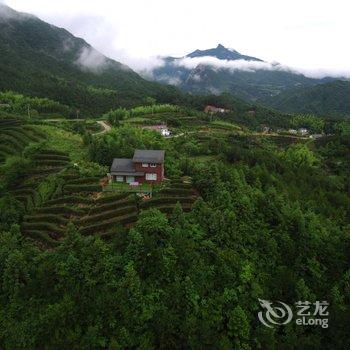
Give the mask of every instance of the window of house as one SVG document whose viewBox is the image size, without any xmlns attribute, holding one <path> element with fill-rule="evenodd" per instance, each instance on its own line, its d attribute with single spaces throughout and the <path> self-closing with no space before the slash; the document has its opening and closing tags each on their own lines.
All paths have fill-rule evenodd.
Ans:
<svg viewBox="0 0 350 350">
<path fill-rule="evenodd" d="M 150 167 L 156 167 L 158 165 L 155 163 L 150 163 Z"/>
<path fill-rule="evenodd" d="M 157 179 L 157 174 L 153 173 L 146 173 L 146 180 L 152 181 L 156 181 Z"/>
<path fill-rule="evenodd" d="M 148 163 L 142 163 L 142 167 L 148 167 Z"/>
<path fill-rule="evenodd" d="M 124 182 L 124 176 L 116 176 L 116 181 L 119 182 Z"/>
</svg>

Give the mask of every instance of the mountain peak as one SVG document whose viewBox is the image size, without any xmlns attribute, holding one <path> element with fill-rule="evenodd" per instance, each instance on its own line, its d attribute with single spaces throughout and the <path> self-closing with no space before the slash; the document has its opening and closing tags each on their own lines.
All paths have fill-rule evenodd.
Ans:
<svg viewBox="0 0 350 350">
<path fill-rule="evenodd" d="M 254 57 L 253 57 L 240 54 L 239 52 L 231 49 L 226 48 L 225 46 L 219 43 L 216 48 L 209 49 L 205 50 L 198 50 L 198 49 L 191 53 L 186 56 L 187 57 L 191 58 L 200 57 L 206 57 L 204 56 L 214 57 L 221 60 L 236 60 L 259 61 L 263 61 L 259 59 Z"/>
</svg>

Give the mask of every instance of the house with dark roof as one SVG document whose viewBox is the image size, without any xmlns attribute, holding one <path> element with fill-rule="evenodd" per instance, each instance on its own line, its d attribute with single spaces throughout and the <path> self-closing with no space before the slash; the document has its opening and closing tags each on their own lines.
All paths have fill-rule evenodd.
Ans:
<svg viewBox="0 0 350 350">
<path fill-rule="evenodd" d="M 134 155 L 132 159 L 122 158 L 114 158 L 110 170 L 110 174 L 113 181 L 131 183 L 161 183 L 164 179 L 164 166 L 165 150 L 135 150 Z"/>
</svg>

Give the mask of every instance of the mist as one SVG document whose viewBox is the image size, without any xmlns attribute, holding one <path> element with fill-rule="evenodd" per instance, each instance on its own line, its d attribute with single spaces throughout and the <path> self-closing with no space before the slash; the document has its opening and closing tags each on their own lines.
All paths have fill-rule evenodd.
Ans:
<svg viewBox="0 0 350 350">
<path fill-rule="evenodd" d="M 266 62 L 281 62 L 280 66 L 269 64 L 259 66 L 243 63 L 228 64 L 224 62 L 209 62 L 214 67 L 227 67 L 231 69 L 255 70 L 260 69 L 292 69 L 311 77 L 340 76 L 350 77 L 349 59 L 350 55 L 350 46 L 346 44 L 350 26 L 346 2 L 342 0 L 334 0 L 331 7 L 328 2 L 312 0 L 306 2 L 301 0 L 287 1 L 282 4 L 277 0 L 255 1 L 234 1 L 220 0 L 203 2 L 199 8 L 198 3 L 179 0 L 169 9 L 169 3 L 159 0 L 119 2 L 111 0 L 89 1 L 75 0 L 65 0 L 50 2 L 46 0 L 5 0 L 8 5 L 19 11 L 32 13 L 44 20 L 57 26 L 65 28 L 77 36 L 83 38 L 102 54 L 128 65 L 134 70 L 151 72 L 156 67 L 164 63 L 158 56 L 181 57 L 196 49 L 206 49 L 214 46 L 219 42 L 228 47 L 232 47 L 242 53 L 261 58 Z M 220 9 L 220 13 L 213 15 L 213 8 Z M 192 65 L 189 61 L 180 64 Z"/>
</svg>

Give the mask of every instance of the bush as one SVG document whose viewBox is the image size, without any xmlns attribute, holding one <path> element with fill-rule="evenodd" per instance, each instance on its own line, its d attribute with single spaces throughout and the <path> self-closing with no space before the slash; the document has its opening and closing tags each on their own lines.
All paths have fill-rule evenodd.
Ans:
<svg viewBox="0 0 350 350">
<path fill-rule="evenodd" d="M 116 225 L 123 225 L 132 223 L 137 221 L 138 214 L 136 212 L 131 214 L 116 218 L 97 224 L 86 227 L 80 229 L 80 232 L 85 235 L 95 233 L 97 232 L 102 233 L 100 232 L 107 229 L 111 229 L 111 226 Z"/>
<path fill-rule="evenodd" d="M 23 230 L 24 229 L 33 230 L 39 230 L 44 232 L 53 233 L 58 233 L 62 234 L 66 231 L 65 230 L 52 223 L 43 221 L 41 222 L 26 222 L 22 223 Z"/>
<path fill-rule="evenodd" d="M 60 204 L 92 204 L 93 202 L 90 198 L 71 195 L 70 196 L 66 196 L 54 199 L 49 200 L 45 202 L 45 205 L 48 206 Z"/>
<path fill-rule="evenodd" d="M 88 192 L 100 192 L 102 189 L 100 185 L 65 185 L 64 188 L 64 192 L 67 193 L 71 193 Z"/>
<path fill-rule="evenodd" d="M 182 203 L 190 204 L 194 202 L 196 198 L 194 197 L 158 197 L 160 198 L 155 198 L 140 203 L 140 208 L 145 209 L 145 208 L 156 207 L 160 206 L 164 204 L 174 204 L 174 206 L 177 202 Z"/>
<path fill-rule="evenodd" d="M 37 158 L 36 163 L 42 166 L 52 166 L 57 167 L 61 166 L 63 167 L 67 165 L 68 161 L 56 160 L 38 159 Z"/>
<path fill-rule="evenodd" d="M 159 194 L 171 195 L 175 196 L 177 195 L 184 196 L 188 195 L 188 196 L 196 194 L 194 193 L 196 192 L 192 189 L 178 188 L 167 188 L 160 191 L 159 190 Z"/>
<path fill-rule="evenodd" d="M 100 197 L 94 201 L 98 204 L 101 204 L 106 203 L 118 201 L 118 200 L 123 199 L 129 196 L 129 194 L 125 193 L 122 193 L 118 194 L 108 195 L 101 197 Z"/>
<path fill-rule="evenodd" d="M 57 246 L 59 243 L 55 240 L 51 238 L 48 234 L 43 232 L 39 230 L 34 230 L 22 229 L 22 232 L 27 236 L 35 240 L 36 241 L 40 241 L 44 243 L 48 244 L 51 246 Z"/>
<path fill-rule="evenodd" d="M 87 177 L 83 178 L 79 178 L 73 179 L 68 181 L 67 184 L 71 185 L 76 184 L 86 184 L 97 183 L 101 180 L 100 179 L 99 177 Z"/>
<path fill-rule="evenodd" d="M 36 210 L 36 213 L 39 214 L 59 214 L 65 216 L 80 216 L 84 214 L 84 210 L 72 208 L 73 207 L 63 206 L 52 206 L 50 207 L 41 207 Z"/>
<path fill-rule="evenodd" d="M 62 161 L 69 162 L 70 160 L 71 159 L 67 156 L 53 154 L 49 154 L 39 153 L 33 158 L 36 160 L 45 160 Z"/>
<path fill-rule="evenodd" d="M 23 219 L 24 221 L 28 223 L 37 222 L 41 222 L 45 221 L 49 223 L 54 223 L 60 225 L 66 225 L 68 222 L 69 221 L 65 218 L 59 215 L 51 214 L 37 214 L 35 215 L 25 215 Z"/>
<path fill-rule="evenodd" d="M 131 198 L 126 198 L 113 202 L 112 202 L 95 207 L 90 210 L 89 214 L 91 215 L 95 215 L 103 212 L 117 209 L 119 206 L 119 208 L 131 205 L 135 205 L 135 200 Z"/>
<path fill-rule="evenodd" d="M 89 216 L 82 218 L 79 222 L 80 225 L 83 225 L 96 223 L 110 219 L 119 217 L 128 213 L 137 212 L 137 208 L 133 205 L 134 206 L 128 206 L 100 213 L 100 214 Z"/>
</svg>

